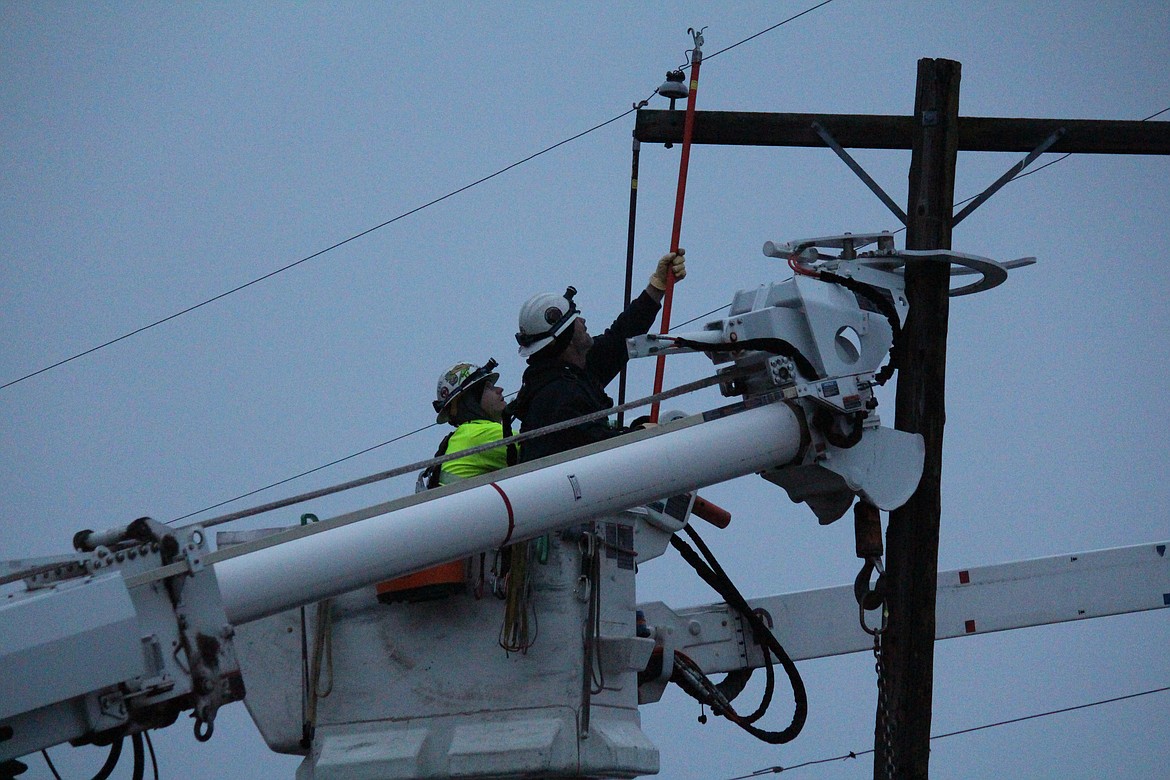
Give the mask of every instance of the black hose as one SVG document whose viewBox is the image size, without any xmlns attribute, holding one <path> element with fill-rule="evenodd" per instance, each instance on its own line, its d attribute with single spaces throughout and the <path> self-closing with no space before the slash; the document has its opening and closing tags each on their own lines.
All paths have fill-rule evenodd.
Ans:
<svg viewBox="0 0 1170 780">
<path fill-rule="evenodd" d="M 880 313 L 884 315 L 889 323 L 892 331 L 892 342 L 887 363 L 874 377 L 878 385 L 884 385 L 898 367 L 900 359 L 901 325 L 896 309 L 880 288 L 860 282 L 851 278 L 825 271 L 818 273 L 818 278 L 831 283 L 837 284 L 872 303 Z"/>
<path fill-rule="evenodd" d="M 738 723 L 754 723 L 765 714 L 770 706 L 774 692 L 775 678 L 769 647 L 765 638 L 758 633 L 749 616 L 754 614 L 747 605 L 710 551 L 694 531 L 692 538 L 697 540 L 709 561 L 704 561 L 680 540 L 675 546 L 703 579 L 749 622 L 755 641 L 763 650 L 766 676 L 764 693 L 755 711 L 748 715 L 738 715 L 732 708 L 726 716 Z M 743 678 L 738 690 L 735 689 L 736 679 L 729 675 L 727 679 L 714 687 L 729 703 L 741 691 L 748 679 Z M 722 703 L 714 701 L 707 702 L 717 714 L 724 715 Z M 732 695 L 726 695 L 725 686 Z M 744 670 L 750 675 L 751 670 Z"/>
<path fill-rule="evenodd" d="M 771 672 L 769 653 L 774 655 L 784 669 L 792 687 L 795 705 L 792 721 L 784 730 L 777 732 L 757 728 L 751 724 L 752 718 L 741 716 L 734 712 L 720 713 L 752 735 L 769 744 L 782 744 L 792 741 L 801 731 L 807 719 L 807 692 L 795 664 L 771 631 L 751 608 L 714 557 L 710 550 L 692 527 L 686 526 L 686 531 L 707 560 L 701 559 L 690 546 L 676 536 L 671 536 L 671 543 L 692 566 L 727 602 L 730 606 L 738 611 L 751 628 L 756 641 L 764 651 L 766 667 Z M 770 698 L 770 689 L 765 696 Z"/>
<path fill-rule="evenodd" d="M 153 774 L 153 780 L 159 780 L 158 764 L 152 741 L 149 735 L 149 729 L 141 733 L 143 733 L 144 740 L 148 749 L 151 761 Z"/>
<path fill-rule="evenodd" d="M 728 673 L 723 680 L 715 685 L 716 688 L 729 702 L 734 700 L 743 691 L 750 679 L 754 670 L 750 669 L 746 669 L 734 670 Z"/>
<path fill-rule="evenodd" d="M 41 753 L 51 773 L 56 780 L 62 780 L 61 776 L 56 769 L 56 768 L 48 754 L 46 749 L 42 749 Z"/>
<path fill-rule="evenodd" d="M 108 780 L 119 761 L 122 750 L 124 738 L 120 737 L 112 743 L 106 760 L 104 764 L 92 780 Z"/>
<path fill-rule="evenodd" d="M 144 780 L 145 766 L 145 753 L 142 733 L 139 732 L 132 735 L 133 764 L 132 775 L 132 780 Z"/>
<path fill-rule="evenodd" d="M 682 338 L 674 338 L 674 345 L 704 352 L 734 352 L 756 350 L 790 358 L 796 366 L 797 370 L 809 380 L 815 380 L 821 378 L 812 363 L 791 343 L 780 338 L 760 337 L 762 338 L 746 339 L 734 342 L 712 343 L 694 341 Z"/>
</svg>

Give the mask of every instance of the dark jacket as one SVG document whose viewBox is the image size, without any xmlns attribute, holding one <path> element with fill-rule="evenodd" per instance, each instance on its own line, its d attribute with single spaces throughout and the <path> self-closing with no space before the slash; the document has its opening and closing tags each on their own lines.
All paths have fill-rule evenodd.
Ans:
<svg viewBox="0 0 1170 780">
<path fill-rule="evenodd" d="M 596 337 L 587 355 L 584 370 L 555 358 L 531 361 L 523 376 L 521 390 L 510 406 L 511 415 L 522 422 L 521 433 L 614 406 L 613 400 L 604 392 L 604 387 L 616 377 L 628 360 L 626 339 L 648 332 L 661 306 L 643 291 L 602 335 Z M 527 441 L 521 447 L 521 463 L 612 437 L 623 432 L 610 426 L 606 419 L 600 419 L 552 434 Z"/>
</svg>

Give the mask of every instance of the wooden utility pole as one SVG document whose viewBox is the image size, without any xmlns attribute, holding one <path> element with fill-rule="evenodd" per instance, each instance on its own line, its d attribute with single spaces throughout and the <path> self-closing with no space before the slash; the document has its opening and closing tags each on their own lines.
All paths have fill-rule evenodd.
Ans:
<svg viewBox="0 0 1170 780">
<path fill-rule="evenodd" d="M 890 513 L 887 532 L 886 593 L 890 624 L 882 639 L 882 655 L 889 712 L 878 709 L 874 759 L 875 777 L 885 777 L 889 758 L 899 778 L 927 778 L 933 683 L 933 652 L 941 498 L 942 451 L 945 416 L 945 378 L 949 301 L 949 265 L 938 263 L 908 264 L 905 276 L 909 312 L 899 347 L 899 366 L 895 424 L 897 429 L 922 434 L 926 448 L 922 478 L 915 493 L 904 506 Z M 919 61 L 914 116 L 916 123 L 909 178 L 906 249 L 950 249 L 958 141 L 958 111 L 961 68 L 957 61 L 925 59 Z M 886 745 L 884 717 L 892 718 L 891 744 Z"/>
<path fill-rule="evenodd" d="M 1045 149 L 1057 153 L 1170 154 L 1170 122 L 969 117 L 958 117 L 960 63 L 946 60 L 919 60 L 914 116 L 719 112 L 695 112 L 692 144 L 825 147 L 830 139 L 840 148 L 907 149 L 912 151 L 906 219 L 906 249 L 950 249 L 957 151 L 1031 152 L 1029 161 Z M 949 271 L 946 265 L 911 264 L 906 273 L 909 314 L 902 335 L 895 427 L 923 434 L 926 446 L 924 473 L 917 491 L 906 505 L 891 514 L 887 534 L 887 588 L 890 617 L 882 648 L 890 715 L 893 764 L 897 778 L 928 777 L 935 626 L 935 602 L 940 514 L 946 347 L 949 307 Z M 683 131 L 682 111 L 640 110 L 633 136 L 642 143 L 681 143 Z M 879 708 L 875 745 L 875 778 L 887 775 L 884 717 Z M 983 194 L 989 197 L 1003 180 Z"/>
</svg>

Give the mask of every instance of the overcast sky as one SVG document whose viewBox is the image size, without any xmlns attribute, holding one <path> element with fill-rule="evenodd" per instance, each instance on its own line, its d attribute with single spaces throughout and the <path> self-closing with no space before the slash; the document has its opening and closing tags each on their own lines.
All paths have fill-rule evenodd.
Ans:
<svg viewBox="0 0 1170 780">
<path fill-rule="evenodd" d="M 0 385 L 222 294 L 398 216 L 628 110 L 685 60 L 689 27 L 707 26 L 705 53 L 715 53 L 813 5 L 813 1 L 770 3 L 5 3 L 0 6 Z M 107 527 L 146 514 L 169 521 L 429 425 L 436 376 L 454 361 L 499 359 L 504 389 L 515 391 L 523 365 L 512 340 L 519 306 L 531 293 L 575 285 L 592 329 L 599 330 L 622 306 L 632 114 L 458 195 L 159 326 L 0 390 L 0 558 L 66 553 L 76 529 Z M 950 324 L 940 569 L 948 569 L 1168 540 L 1170 421 L 1162 402 L 1168 380 L 1170 159 L 1081 154 L 1008 186 L 955 229 L 954 249 L 1000 259 L 1039 257 L 997 290 L 953 301 Z M 703 63 L 698 101 L 702 110 L 910 114 L 919 57 L 945 57 L 962 62 L 962 116 L 1141 119 L 1170 106 L 1170 5 L 1150 2 L 835 2 Z M 682 236 L 690 272 L 674 303 L 676 324 L 728 303 L 736 290 L 787 278 L 785 266 L 760 254 L 763 241 L 898 228 L 895 218 L 828 149 L 694 148 Z M 935 734 L 1170 685 L 1170 620 L 1160 611 L 941 642 L 935 651 Z M 809 690 L 809 724 L 793 745 L 767 748 L 724 722 L 696 723 L 699 707 L 676 691 L 642 710 L 646 733 L 661 747 L 663 777 L 716 780 L 871 748 L 875 694 L 872 656 L 860 654 L 800 664 Z M 1159 776 L 1170 739 L 1170 698 L 1159 694 L 932 743 L 935 778 Z M 849 522 L 824 527 L 772 485 L 750 476 L 705 492 L 735 516 L 730 529 L 704 535 L 748 597 L 849 583 L 857 568 Z M 195 743 L 187 719 L 154 737 L 165 777 L 291 777 L 298 760 L 269 753 L 240 704 L 223 711 L 210 744 Z M 679 151 L 649 144 L 642 149 L 636 277 L 639 286 L 669 242 Z M 437 427 L 198 518 L 375 472 L 431 455 L 441 432 Z M 683 606 L 717 598 L 671 554 L 643 568 L 638 598 Z M 409 493 L 409 478 L 239 524 L 243 527 L 294 523 L 302 510 L 326 516 Z M 962 153 L 956 197 L 974 196 L 1023 155 Z M 905 203 L 909 153 L 856 150 L 854 155 L 897 201 Z M 62 747 L 50 751 L 66 777 L 91 777 L 105 751 Z M 807 777 L 860 778 L 871 774 L 869 757 L 802 769 Z M 667 362 L 667 387 L 711 373 L 705 358 L 681 355 Z M 632 370 L 631 398 L 651 391 L 649 361 Z M 698 412 L 724 402 L 711 390 L 679 405 Z M 787 725 L 790 698 L 780 689 L 770 725 Z M 893 424 L 893 384 L 878 409 Z M 28 777 L 49 777 L 39 759 Z"/>
</svg>

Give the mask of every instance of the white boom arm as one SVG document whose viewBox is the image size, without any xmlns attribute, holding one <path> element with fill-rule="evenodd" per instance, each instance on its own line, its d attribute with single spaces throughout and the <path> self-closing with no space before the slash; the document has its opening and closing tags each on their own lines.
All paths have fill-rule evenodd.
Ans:
<svg viewBox="0 0 1170 780">
<path fill-rule="evenodd" d="M 729 409 L 708 420 L 695 416 L 550 458 L 434 491 L 301 528 L 208 557 L 215 564 L 228 618 L 236 625 L 480 551 L 531 538 L 580 522 L 745 475 L 796 464 L 801 458 L 802 427 L 797 413 L 789 405 L 774 403 L 754 408 L 743 406 Z M 847 468 L 855 490 L 872 482 L 882 486 L 885 508 L 896 508 L 910 496 L 921 472 L 923 453 L 920 437 L 885 430 L 874 438 L 888 444 L 898 462 L 876 460 L 867 448 L 834 452 L 837 467 Z"/>
<path fill-rule="evenodd" d="M 940 572 L 936 613 L 936 639 L 943 639 L 1170 607 L 1170 557 L 1167 543 L 1155 543 Z M 763 612 L 794 661 L 869 650 L 874 640 L 861 628 L 854 586 L 847 585 L 748 600 L 751 608 Z M 763 666 L 763 653 L 736 612 L 724 603 L 674 610 L 660 602 L 638 605 L 668 659 L 674 650 L 684 652 L 709 674 Z M 641 686 L 641 701 L 657 700 L 663 686 Z"/>
</svg>

